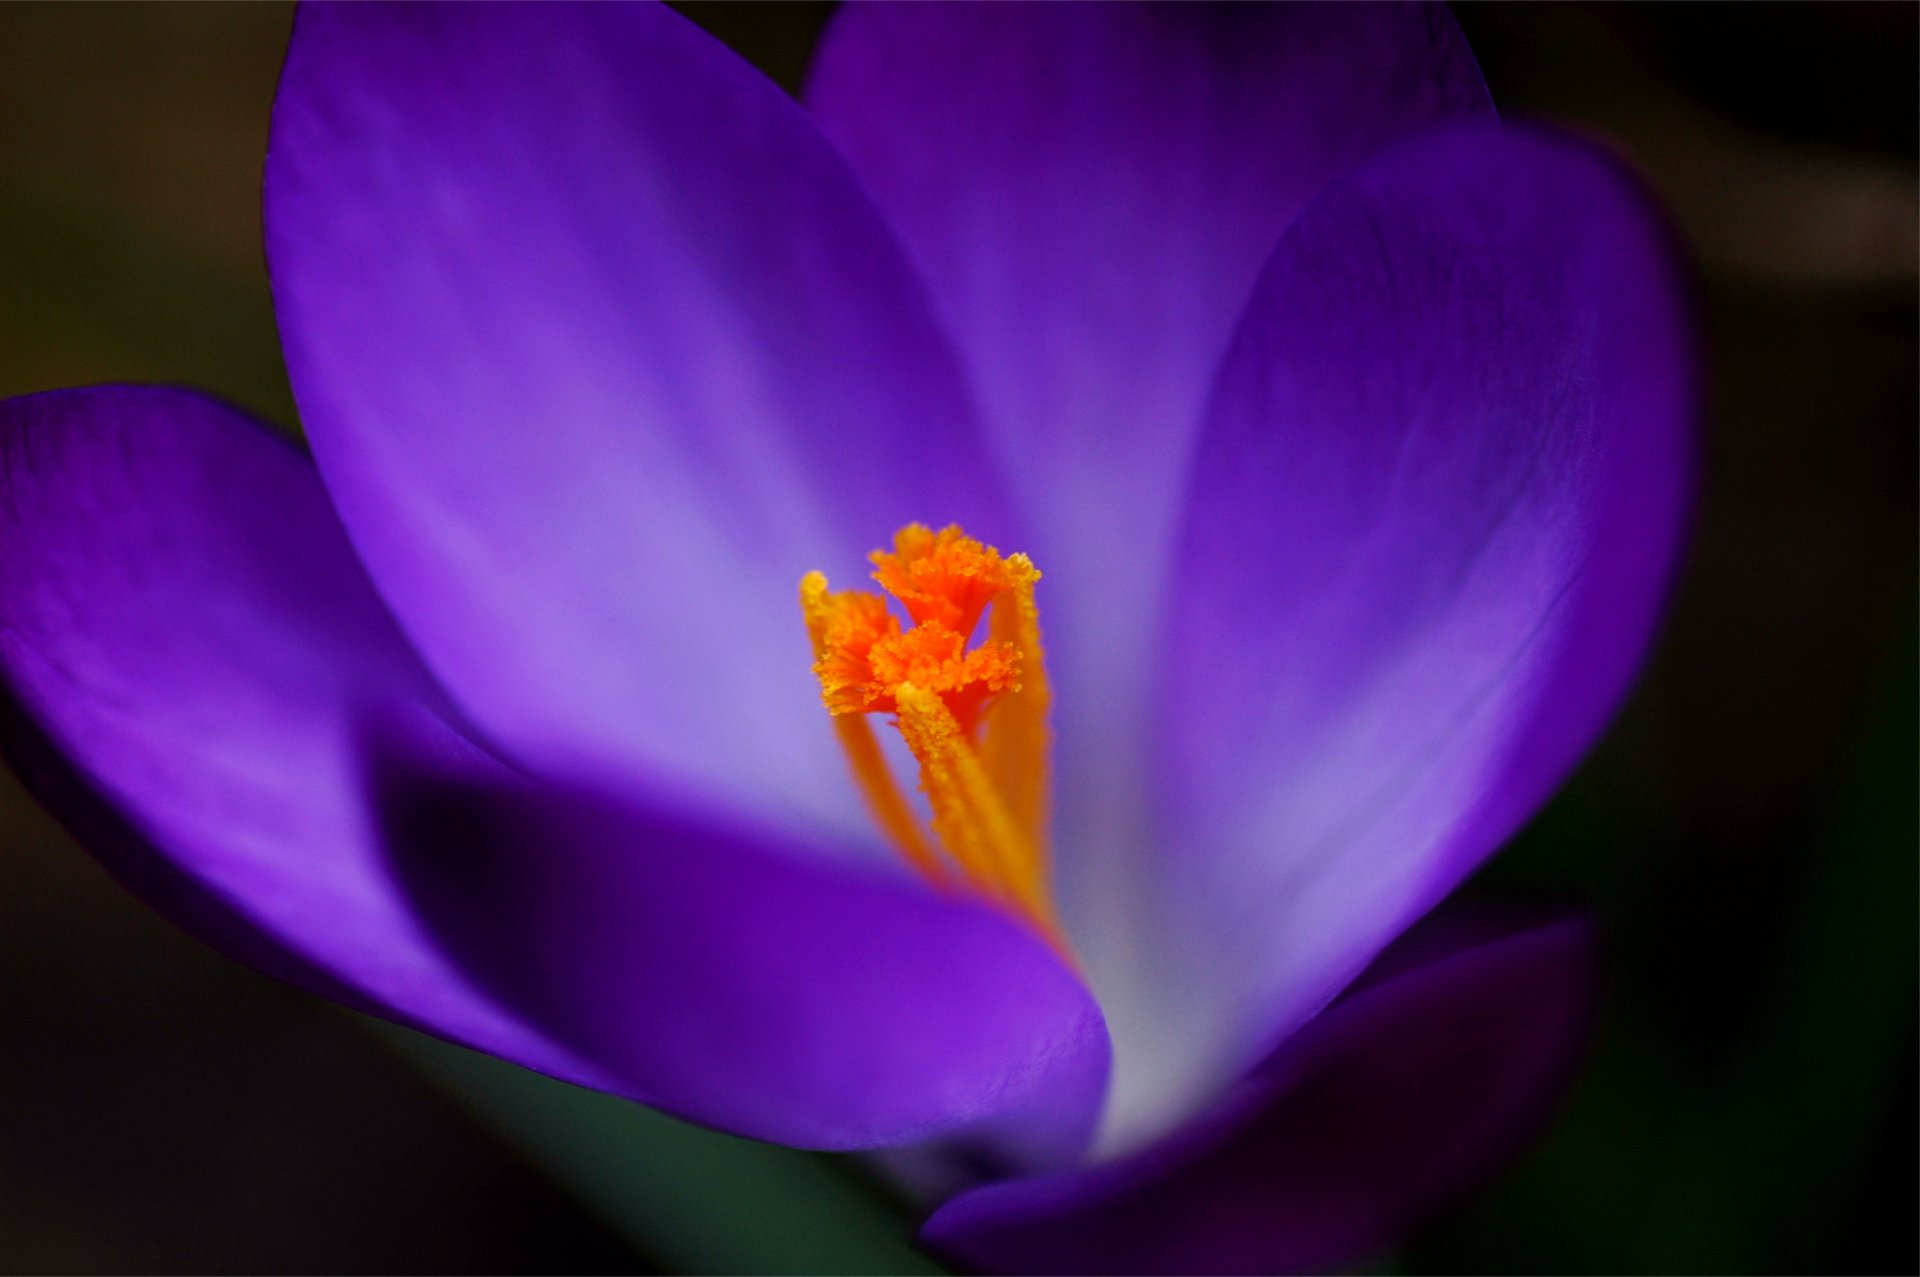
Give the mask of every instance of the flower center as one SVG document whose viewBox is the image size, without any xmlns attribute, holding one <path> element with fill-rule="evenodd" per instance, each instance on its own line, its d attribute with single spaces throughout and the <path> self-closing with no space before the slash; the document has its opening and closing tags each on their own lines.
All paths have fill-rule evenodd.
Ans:
<svg viewBox="0 0 1920 1277">
<path fill-rule="evenodd" d="M 862 591 L 831 592 L 822 573 L 810 572 L 801 582 L 800 599 L 824 699 L 860 790 L 881 829 L 916 869 L 941 888 L 964 886 L 1002 903 L 1029 919 L 1064 950 L 1047 880 L 1048 693 L 1033 588 L 1041 575 L 1024 553 L 1004 556 L 951 526 L 936 533 L 915 523 L 896 533 L 892 550 L 872 552 L 873 579 L 904 608 L 911 622 L 904 627 L 881 595 Z M 918 765 L 932 817 L 930 840 L 885 760 L 867 714 L 890 713 Z M 976 646 L 968 646 L 989 607 L 988 637 Z"/>
</svg>

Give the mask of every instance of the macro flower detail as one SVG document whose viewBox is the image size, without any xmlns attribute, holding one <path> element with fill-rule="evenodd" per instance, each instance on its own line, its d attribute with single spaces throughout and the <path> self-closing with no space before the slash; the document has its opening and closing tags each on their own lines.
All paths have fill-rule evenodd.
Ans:
<svg viewBox="0 0 1920 1277">
<path fill-rule="evenodd" d="M 881 598 L 866 592 L 829 593 L 824 575 L 810 572 L 801 585 L 801 601 L 826 707 L 835 715 L 853 775 L 881 829 L 935 886 L 959 882 L 1020 912 L 1058 946 L 1065 944 L 1050 898 L 1047 873 L 1048 697 L 1034 588 L 1040 574 L 1024 554 L 1004 557 L 951 526 L 936 533 L 915 523 L 896 534 L 893 551 L 874 551 L 875 579 L 908 613 L 912 626 L 904 631 Z M 917 764 L 944 861 L 935 854 L 864 722 L 853 716 L 890 712 Z M 968 644 L 988 607 L 992 608 L 992 637 L 969 650 Z"/>
<path fill-rule="evenodd" d="M 1691 488 L 1695 359 L 1678 268 L 1656 210 L 1615 157 L 1557 131 L 1498 122 L 1471 54 L 1445 10 L 1415 5 L 994 6 L 849 4 L 826 30 L 801 104 L 676 13 L 654 4 L 308 5 L 296 17 L 267 153 L 264 218 L 276 313 L 310 454 L 196 391 L 124 385 L 53 391 L 0 404 L 0 738 L 11 766 L 121 880 L 180 924 L 243 962 L 358 1009 L 727 1131 L 806 1147 L 870 1151 L 931 1209 L 922 1237 L 939 1254 L 988 1271 L 1251 1271 L 1319 1267 L 1359 1257 L 1502 1159 L 1562 1091 L 1591 1009 L 1592 939 L 1578 918 L 1486 917 L 1437 906 L 1539 806 L 1601 731 L 1644 658 L 1679 556 Z M 870 568 L 879 592 L 831 588 Z"/>
</svg>

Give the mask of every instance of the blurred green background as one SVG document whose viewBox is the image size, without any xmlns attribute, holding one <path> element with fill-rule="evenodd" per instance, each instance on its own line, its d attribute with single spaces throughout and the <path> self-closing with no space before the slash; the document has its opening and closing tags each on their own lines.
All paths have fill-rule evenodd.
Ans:
<svg viewBox="0 0 1920 1277">
<path fill-rule="evenodd" d="M 1578 778 L 1471 889 L 1576 888 L 1595 901 L 1609 928 L 1611 988 L 1591 1068 L 1550 1136 L 1510 1173 L 1379 1260 L 1380 1271 L 1915 1271 L 1916 1259 L 1916 600 L 1916 6 L 1892 5 L 1467 6 L 1458 10 L 1503 110 L 1562 120 L 1612 137 L 1661 188 L 1697 260 L 1714 382 L 1704 501 L 1686 575 L 1659 656 L 1626 712 Z M 8 1271 L 902 1271 L 915 1266 L 908 1215 L 852 1163 L 721 1138 L 352 1016 L 213 956 L 127 897 L 0 773 L 0 1269 Z M 293 425 L 260 255 L 257 188 L 269 106 L 291 12 L 279 5 L 0 5 L 0 394 L 117 379 L 200 384 Z M 693 16 L 790 87 L 800 76 L 826 6 L 687 5 Z"/>
</svg>

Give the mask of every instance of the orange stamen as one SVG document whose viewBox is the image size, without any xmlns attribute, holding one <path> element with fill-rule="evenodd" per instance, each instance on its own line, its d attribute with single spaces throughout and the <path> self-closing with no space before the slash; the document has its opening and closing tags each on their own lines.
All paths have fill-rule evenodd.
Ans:
<svg viewBox="0 0 1920 1277">
<path fill-rule="evenodd" d="M 946 871 L 932 850 L 911 807 L 892 774 L 868 720 L 858 714 L 833 709 L 833 724 L 858 786 L 876 822 L 914 867 L 938 884 L 946 880 Z M 842 648 L 861 642 L 864 607 L 856 601 L 873 596 L 828 594 L 825 576 L 813 571 L 801 583 L 801 606 L 816 656 L 816 669 L 826 689 L 828 676 L 821 670 L 830 662 L 843 661 Z M 824 692 L 832 710 L 834 691 Z"/>
<path fill-rule="evenodd" d="M 903 628 L 879 595 L 854 591 L 830 594 L 824 576 L 812 572 L 802 581 L 801 600 L 825 705 L 833 716 L 856 779 L 879 825 L 912 864 L 939 884 L 951 885 L 954 872 L 973 889 L 1023 913 L 1064 950 L 1049 891 L 1046 848 L 1050 693 L 1043 667 L 1034 586 L 1040 575 L 1026 555 L 1003 556 L 951 526 L 936 533 L 916 523 L 895 534 L 893 551 L 873 553 L 874 579 L 903 606 L 913 624 Z M 891 712 L 917 762 L 942 860 L 935 853 L 884 761 L 864 715 Z M 990 637 L 969 650 L 968 640 L 989 606 L 993 609 Z"/>
<path fill-rule="evenodd" d="M 1013 582 L 1008 560 L 1003 560 L 998 551 L 966 536 L 956 524 L 936 533 L 919 524 L 910 524 L 895 534 L 893 552 L 874 551 L 869 557 L 876 567 L 872 578 L 901 602 L 916 625 L 936 621 L 966 638 L 970 637 L 987 605 L 1008 589 Z"/>
<path fill-rule="evenodd" d="M 1003 697 L 987 722 L 980 749 L 983 766 L 1017 822 L 1031 842 L 1034 875 L 1043 883 L 1048 875 L 1050 815 L 1049 762 L 1052 738 L 1048 723 L 1051 706 L 1051 691 L 1045 668 L 1033 587 L 1041 575 L 1025 554 L 1010 555 L 1011 583 L 1007 595 L 995 606 L 990 628 L 994 642 L 1021 654 L 1023 676 L 1017 695 Z"/>
</svg>

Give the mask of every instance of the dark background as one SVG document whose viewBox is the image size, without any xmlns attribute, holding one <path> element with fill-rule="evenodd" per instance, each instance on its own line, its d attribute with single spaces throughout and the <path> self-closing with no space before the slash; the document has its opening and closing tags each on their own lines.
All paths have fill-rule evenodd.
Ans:
<svg viewBox="0 0 1920 1277">
<path fill-rule="evenodd" d="M 1609 926 L 1611 989 L 1592 1066 L 1553 1132 L 1521 1165 L 1377 1263 L 1379 1271 L 1914 1271 L 1916 1267 L 1916 421 L 1916 7 L 1909 5 L 1463 6 L 1458 12 L 1502 107 L 1610 135 L 1660 187 L 1696 259 L 1713 386 L 1704 495 L 1687 571 L 1658 657 L 1625 714 L 1577 779 L 1471 890 L 1574 886 L 1594 900 Z M 127 897 L 0 773 L 0 1271 L 883 1270 L 906 1265 L 905 1217 L 848 1163 L 720 1138 L 385 1030 L 214 957 Z M 18 6 L 0 6 L 0 395 L 104 380 L 178 380 L 211 388 L 292 426 L 259 247 L 258 183 L 268 112 L 290 13 L 280 5 Z M 826 8 L 738 4 L 688 9 L 785 84 L 795 84 Z"/>
</svg>

